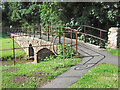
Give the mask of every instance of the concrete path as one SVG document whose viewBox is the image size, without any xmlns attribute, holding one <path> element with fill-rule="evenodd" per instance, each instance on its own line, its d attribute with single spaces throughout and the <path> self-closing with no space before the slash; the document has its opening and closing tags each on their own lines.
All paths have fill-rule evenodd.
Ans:
<svg viewBox="0 0 120 90">
<path fill-rule="evenodd" d="M 101 49 L 93 45 L 87 43 L 81 42 L 83 41 L 78 41 L 78 51 L 81 55 L 82 53 L 83 58 L 82 56 L 83 60 L 80 63 L 70 68 L 69 70 L 58 76 L 50 82 L 40 88 L 65 88 L 71 85 L 81 78 L 79 77 L 81 77 L 87 73 L 88 71 L 89 70 L 93 68 L 94 67 L 99 64 L 106 63 L 113 64 L 119 66 L 120 64 L 117 63 L 119 63 L 118 60 L 120 60 L 120 58 L 109 53 L 106 50 L 102 49 Z M 70 43 L 70 39 L 66 38 L 65 41 L 66 43 Z M 47 40 L 47 36 L 42 36 L 43 39 Z M 54 40 L 51 37 L 50 36 L 50 41 Z M 75 44 L 75 40 L 73 40 L 73 44 Z M 39 37 L 38 38 L 40 37 L 36 35 L 35 37 Z M 72 48 L 75 49 L 75 47 Z M 62 37 L 61 40 L 62 42 Z"/>
</svg>

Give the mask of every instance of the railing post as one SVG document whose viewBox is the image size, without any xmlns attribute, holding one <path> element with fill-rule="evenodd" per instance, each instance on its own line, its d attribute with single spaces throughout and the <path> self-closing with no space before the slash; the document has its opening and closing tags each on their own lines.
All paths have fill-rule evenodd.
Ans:
<svg viewBox="0 0 120 90">
<path fill-rule="evenodd" d="M 26 35 L 27 33 L 27 26 L 26 28 Z"/>
<path fill-rule="evenodd" d="M 61 36 L 60 38 L 61 27 L 59 27 L 59 43 L 61 43 Z"/>
<path fill-rule="evenodd" d="M 19 27 L 20 34 L 18 35 L 21 35 L 21 31 Z"/>
<path fill-rule="evenodd" d="M 18 26 L 19 36 L 20 34 L 20 28 Z"/>
<path fill-rule="evenodd" d="M 84 41 L 86 44 L 86 37 L 85 32 L 86 34 L 86 27 L 84 27 Z"/>
<path fill-rule="evenodd" d="M 19 36 L 20 34 L 19 27 L 18 29 L 17 27 L 18 33 Z"/>
<path fill-rule="evenodd" d="M 16 33 L 11 29 L 13 28 L 9 28 L 11 33 Z"/>
<path fill-rule="evenodd" d="M 78 31 L 76 29 L 76 56 L 77 54 L 77 33 Z"/>
<path fill-rule="evenodd" d="M 23 26 L 23 28 L 23 36 L 25 31 L 24 28 Z"/>
<path fill-rule="evenodd" d="M 31 38 L 31 27 L 29 27 L 30 30 L 29 35 Z"/>
<path fill-rule="evenodd" d="M 22 28 L 20 28 L 20 35 L 22 35 Z"/>
<path fill-rule="evenodd" d="M 18 36 L 19 34 L 19 28 L 17 28 Z"/>
<path fill-rule="evenodd" d="M 20 34 L 20 29 L 18 27 L 19 32 L 19 36 Z"/>
<path fill-rule="evenodd" d="M 49 24 L 48 26 L 48 42 L 49 40 Z"/>
<path fill-rule="evenodd" d="M 51 24 L 51 31 L 53 37 L 53 26 Z"/>
<path fill-rule="evenodd" d="M 71 30 L 71 60 L 72 58 L 72 28 Z"/>
<path fill-rule="evenodd" d="M 64 65 L 65 55 L 65 33 L 63 33 L 63 67 L 64 69 Z"/>
<path fill-rule="evenodd" d="M 21 36 L 23 34 L 22 27 L 21 28 Z"/>
<path fill-rule="evenodd" d="M 16 61 L 15 58 L 16 60 L 15 56 L 15 52 L 14 41 L 14 35 L 13 38 L 13 55 L 14 61 L 14 65 L 16 64 L 15 61 Z"/>
<path fill-rule="evenodd" d="M 14 32 L 14 34 L 18 35 L 18 30 L 16 29 L 15 31 L 12 27 L 12 29 Z"/>
<path fill-rule="evenodd" d="M 17 35 L 19 35 L 19 29 L 17 27 Z"/>
<path fill-rule="evenodd" d="M 100 32 L 100 48 L 101 46 L 101 30 Z"/>
<path fill-rule="evenodd" d="M 25 26 L 24 28 L 24 36 L 25 34 Z"/>
<path fill-rule="evenodd" d="M 18 34 L 19 36 L 19 28 L 17 28 Z"/>
<path fill-rule="evenodd" d="M 34 38 L 35 36 L 35 28 L 33 28 L 34 30 Z"/>
<path fill-rule="evenodd" d="M 41 38 L 41 24 L 40 27 L 39 31 L 40 29 L 40 40 Z"/>
</svg>

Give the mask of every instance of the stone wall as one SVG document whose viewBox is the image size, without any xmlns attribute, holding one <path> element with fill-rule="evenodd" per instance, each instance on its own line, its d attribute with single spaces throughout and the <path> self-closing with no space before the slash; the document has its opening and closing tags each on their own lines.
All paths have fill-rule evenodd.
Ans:
<svg viewBox="0 0 120 90">
<path fill-rule="evenodd" d="M 120 28 L 116 27 L 112 27 L 109 29 L 108 36 L 108 44 L 107 48 L 110 48 L 117 49 L 119 45 L 120 41 Z"/>
</svg>

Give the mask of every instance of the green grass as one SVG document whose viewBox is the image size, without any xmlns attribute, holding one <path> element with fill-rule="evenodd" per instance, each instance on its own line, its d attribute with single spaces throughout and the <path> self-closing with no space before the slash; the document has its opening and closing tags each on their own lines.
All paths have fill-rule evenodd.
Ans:
<svg viewBox="0 0 120 90">
<path fill-rule="evenodd" d="M 118 56 L 120 56 L 120 48 L 116 49 L 112 49 L 108 48 L 107 51 L 112 54 Z"/>
<path fill-rule="evenodd" d="M 0 38 L 0 42 L 2 42 L 2 49 L 8 49 L 13 48 L 13 40 L 10 38 Z M 7 57 L 13 57 L 13 50 L 8 50 L 10 51 L 0 51 L 0 53 L 2 53 L 2 56 L 1 54 L 0 58 L 2 57 L 6 58 Z M 16 52 L 15 53 L 16 57 L 22 56 L 21 57 L 27 54 L 22 50 L 18 49 L 14 51 Z M 20 47 L 16 42 L 15 44 L 15 48 L 18 47 Z M 8 58 L 8 60 L 9 60 L 9 59 Z"/>
<path fill-rule="evenodd" d="M 101 64 L 97 66 L 89 71 L 75 83 L 67 88 L 118 88 L 118 67 L 110 64 Z"/>
<path fill-rule="evenodd" d="M 62 59 L 54 58 L 50 59 L 52 60 L 42 61 L 40 63 L 34 64 L 18 64 L 14 66 L 15 65 L 7 66 L 2 66 L 2 70 L 10 70 L 12 67 L 12 69 L 16 68 L 19 70 L 13 71 L 2 71 L 2 88 L 34 88 L 41 87 L 42 84 L 48 81 L 49 81 L 54 78 L 58 75 L 61 74 L 66 71 L 72 66 L 78 63 L 81 59 L 79 58 L 74 58 L 73 60 L 69 59 L 65 59 L 65 68 L 62 68 Z M 27 79 L 22 81 L 19 81 L 23 79 L 23 77 Z M 17 82 L 15 82 L 15 78 L 17 77 Z M 41 75 L 40 72 L 43 72 Z M 38 75 L 39 77 L 36 76 Z"/>
</svg>

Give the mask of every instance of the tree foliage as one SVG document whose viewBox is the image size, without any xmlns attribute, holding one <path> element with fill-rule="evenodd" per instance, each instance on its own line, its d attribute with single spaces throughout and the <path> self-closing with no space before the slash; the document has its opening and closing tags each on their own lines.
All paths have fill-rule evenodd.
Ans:
<svg viewBox="0 0 120 90">
<path fill-rule="evenodd" d="M 3 18 L 7 18 L 9 22 L 9 24 L 15 25 L 14 24 L 15 22 L 17 26 L 18 23 L 19 25 L 26 24 L 31 25 L 33 23 L 38 23 L 39 21 L 40 11 L 39 13 L 40 5 L 39 4 L 31 2 L 26 2 L 28 3 L 24 2 L 6 2 L 5 5 L 5 9 L 3 10 L 3 14 L 6 14 L 6 17 L 3 16 Z"/>
<path fill-rule="evenodd" d="M 46 24 L 51 24 L 55 25 L 56 24 L 61 24 L 62 22 L 59 17 L 60 13 L 58 10 L 59 8 L 58 4 L 56 2 L 46 3 L 46 2 L 42 4 L 41 7 L 41 15 L 40 13 L 41 22 L 42 22 Z"/>
<path fill-rule="evenodd" d="M 5 9 L 3 9 L 3 23 L 4 21 L 5 25 L 9 25 L 11 24 L 16 26 L 17 25 L 30 25 L 38 23 L 51 24 L 65 24 L 67 23 L 72 24 L 76 24 L 83 25 L 83 24 L 97 27 L 105 29 L 111 28 L 109 27 L 114 26 L 119 26 L 120 21 L 119 20 L 120 15 L 119 10 L 120 4 L 116 2 L 79 2 L 6 2 L 4 3 Z"/>
<path fill-rule="evenodd" d="M 84 25 L 83 24 L 97 27 L 106 29 L 107 27 L 107 29 L 112 26 L 118 26 L 120 25 L 119 16 L 120 18 L 119 9 L 120 5 L 117 1 L 116 3 L 114 2 L 78 2 L 80 3 L 76 2 L 67 2 L 63 3 L 59 3 L 60 8 L 62 9 L 61 16 L 62 21 L 64 21 L 64 23 L 77 24 L 82 25 L 80 24 Z"/>
</svg>

